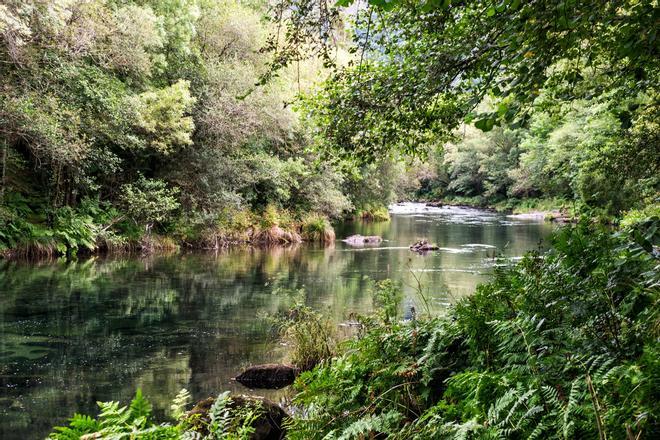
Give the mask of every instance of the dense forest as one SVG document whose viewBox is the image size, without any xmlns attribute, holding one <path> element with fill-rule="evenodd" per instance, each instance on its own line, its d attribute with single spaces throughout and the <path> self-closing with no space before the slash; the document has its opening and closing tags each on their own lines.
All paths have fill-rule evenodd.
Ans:
<svg viewBox="0 0 660 440">
<path fill-rule="evenodd" d="M 274 225 L 290 226 L 304 222 L 310 230 L 327 228 L 325 218 L 336 218 L 374 206 L 384 206 L 393 199 L 392 189 L 381 190 L 381 178 L 367 170 L 319 160 L 319 155 L 310 150 L 312 138 L 298 113 L 291 109 L 295 99 L 323 70 L 322 63 L 311 60 L 281 72 L 263 84 L 273 56 L 262 50 L 275 26 L 263 20 L 263 5 L 228 1 L 38 1 L 4 1 L 0 10 L 2 46 L 0 121 L 2 142 L 2 180 L 0 222 L 0 248 L 27 254 L 75 253 L 82 250 L 181 245 L 214 246 L 220 240 L 239 239 L 251 227 L 266 231 Z M 157 235 L 169 238 L 158 242 Z"/>
<path fill-rule="evenodd" d="M 0 253 L 5 258 L 74 257 L 83 252 L 155 251 L 182 248 L 216 248 L 230 244 L 286 244 L 299 241 L 332 242 L 335 236 L 331 223 L 345 218 L 387 219 L 387 205 L 409 199 L 513 210 L 564 210 L 577 222 L 554 234 L 547 254 L 531 253 L 515 265 L 499 264 L 491 281 L 438 317 L 427 310 L 402 320 L 401 286 L 385 281 L 372 290 L 375 314 L 358 318 L 358 336 L 342 342 L 323 315 L 300 302 L 278 322 L 279 334 L 293 346 L 293 360 L 304 372 L 297 378 L 285 428 L 287 438 L 452 438 L 650 439 L 660 437 L 660 251 L 660 54 L 658 50 L 660 7 L 657 0 L 337 0 L 1 0 L 0 5 Z M 100 403 L 99 417 L 75 415 L 68 427 L 55 428 L 50 438 L 254 438 L 265 408 L 240 404 L 227 393 L 220 394 L 204 411 L 188 412 L 190 396 L 183 390 L 174 400 L 169 422 L 157 420 L 140 390 L 129 407 L 115 402 Z"/>
<path fill-rule="evenodd" d="M 20 255 L 77 253 L 86 250 L 187 246 L 210 247 L 226 241 L 297 240 L 299 232 L 313 240 L 331 229 L 326 221 L 381 209 L 394 200 L 455 199 L 478 205 L 563 207 L 608 217 L 653 203 L 658 188 L 657 71 L 653 2 L 631 2 L 626 13 L 600 4 L 594 17 L 583 15 L 591 7 L 560 2 L 555 9 L 504 2 L 491 14 L 487 2 L 465 7 L 478 16 L 468 30 L 457 29 L 469 14 L 441 32 L 432 30 L 452 12 L 444 2 L 416 8 L 376 5 L 332 13 L 273 14 L 295 8 L 297 2 L 269 5 L 260 2 L 159 0 L 149 1 L 3 1 L 0 17 L 2 37 L 1 96 L 2 188 L 0 194 L 0 248 Z M 471 37 L 501 48 L 469 56 Z M 602 38 L 575 55 L 597 21 Z M 339 30 L 332 46 L 324 35 L 325 27 Z M 424 35 L 421 40 L 393 38 L 399 26 L 404 35 Z M 545 41 L 535 37 L 545 25 L 554 37 Z M 559 7 L 576 8 L 569 23 Z M 466 58 L 464 62 L 441 69 L 446 60 Z M 426 47 L 442 47 L 444 51 L 428 57 Z M 544 14 L 531 25 L 524 15 Z M 507 24 L 509 14 L 523 14 Z M 281 225 L 289 234 L 271 230 Z"/>
</svg>

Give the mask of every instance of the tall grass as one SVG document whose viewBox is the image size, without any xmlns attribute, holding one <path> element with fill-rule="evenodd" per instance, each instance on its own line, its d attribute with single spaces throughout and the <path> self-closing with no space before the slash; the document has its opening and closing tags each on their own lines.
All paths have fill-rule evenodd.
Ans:
<svg viewBox="0 0 660 440">
<path fill-rule="evenodd" d="M 299 302 L 284 315 L 274 320 L 280 336 L 290 347 L 291 363 L 303 371 L 309 371 L 325 360 L 330 359 L 335 351 L 337 340 L 336 328 L 332 320 L 328 317 Z"/>
<path fill-rule="evenodd" d="M 310 242 L 331 243 L 335 241 L 335 232 L 327 218 L 321 215 L 313 214 L 308 216 L 302 221 L 301 230 L 303 239 Z"/>
</svg>

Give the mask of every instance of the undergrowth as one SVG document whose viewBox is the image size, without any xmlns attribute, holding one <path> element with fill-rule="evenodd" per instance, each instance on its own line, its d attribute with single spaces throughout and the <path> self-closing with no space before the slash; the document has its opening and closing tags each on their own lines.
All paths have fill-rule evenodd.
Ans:
<svg viewBox="0 0 660 440">
<path fill-rule="evenodd" d="M 55 427 L 47 439 L 54 440 L 93 439 L 148 439 L 152 440 L 169 439 L 225 440 L 248 440 L 255 431 L 254 423 L 263 413 L 257 406 L 238 407 L 232 404 L 232 400 L 228 392 L 221 393 L 214 401 L 205 418 L 187 413 L 186 408 L 190 400 L 190 394 L 184 389 L 175 398 L 171 406 L 172 422 L 162 423 L 155 422 L 152 415 L 152 406 L 138 388 L 134 398 L 128 406 L 120 406 L 120 402 L 98 402 L 100 412 L 96 419 L 87 415 L 75 414 L 70 420 L 68 426 Z"/>
</svg>

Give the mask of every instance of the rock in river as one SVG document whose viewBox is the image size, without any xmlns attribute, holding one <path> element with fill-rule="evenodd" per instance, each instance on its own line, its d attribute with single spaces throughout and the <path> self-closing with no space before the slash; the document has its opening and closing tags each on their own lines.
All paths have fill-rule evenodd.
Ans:
<svg viewBox="0 0 660 440">
<path fill-rule="evenodd" d="M 431 244 L 426 240 L 420 240 L 410 246 L 410 249 L 415 252 L 419 252 L 420 253 L 434 250 L 438 250 L 440 248 L 436 245 Z"/>
<path fill-rule="evenodd" d="M 429 202 L 424 206 L 431 207 L 441 208 L 443 207 L 443 203 L 438 201 L 436 202 Z"/>
<path fill-rule="evenodd" d="M 293 383 L 300 370 L 294 366 L 282 364 L 264 364 L 247 367 L 247 369 L 235 378 L 236 381 L 249 388 L 276 389 L 289 385 Z"/>
<path fill-rule="evenodd" d="M 383 241 L 380 236 L 371 236 L 353 235 L 341 240 L 349 245 L 356 246 L 361 246 L 373 244 L 377 244 Z"/>
<path fill-rule="evenodd" d="M 228 408 L 232 410 L 246 408 L 253 408 L 259 412 L 259 416 L 253 421 L 252 426 L 255 430 L 250 436 L 250 440 L 278 440 L 283 439 L 285 434 L 284 419 L 290 416 L 277 404 L 265 398 L 253 396 L 236 395 L 232 395 Z M 187 413 L 187 417 L 191 420 L 195 420 L 194 425 L 199 433 L 203 435 L 208 435 L 207 427 L 210 420 L 208 413 L 215 401 L 215 398 L 210 397 L 199 402 Z"/>
</svg>

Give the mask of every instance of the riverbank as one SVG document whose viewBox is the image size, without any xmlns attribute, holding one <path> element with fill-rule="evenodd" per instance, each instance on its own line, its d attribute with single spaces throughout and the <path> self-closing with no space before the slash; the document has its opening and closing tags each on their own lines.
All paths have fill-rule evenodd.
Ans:
<svg viewBox="0 0 660 440">
<path fill-rule="evenodd" d="M 31 222 L 22 218 L 10 218 L 5 224 L 5 231 L 0 236 L 0 258 L 11 259 L 36 259 L 66 256 L 73 258 L 82 255 L 170 252 L 183 249 L 200 250 L 218 249 L 234 246 L 285 246 L 302 242 L 329 243 L 335 241 L 335 233 L 329 219 L 321 214 L 316 213 L 294 216 L 284 211 L 269 208 L 262 212 L 235 211 L 225 215 L 223 220 L 211 225 L 193 223 L 182 217 L 171 223 L 140 225 L 119 215 L 106 215 L 97 211 L 95 216 L 83 210 L 75 211 L 69 209 L 46 222 Z"/>
<path fill-rule="evenodd" d="M 476 438 L 528 438 L 545 437 L 598 438 L 656 438 L 660 431 L 660 407 L 657 397 L 659 370 L 656 326 L 658 290 L 645 288 L 660 281 L 658 272 L 653 270 L 657 263 L 648 245 L 659 240 L 657 219 L 617 232 L 584 222 L 576 227 L 559 230 L 555 247 L 543 256 L 531 254 L 514 267 L 497 271 L 494 280 L 478 287 L 474 295 L 460 301 L 448 316 L 397 321 L 383 314 L 367 322 L 359 338 L 349 342 L 335 358 L 296 380 L 294 404 L 309 409 L 293 419 L 291 438 L 321 438 L 331 433 L 336 436 L 359 433 L 366 438 L 377 432 L 394 439 L 417 438 L 462 438 L 469 432 Z"/>
</svg>

